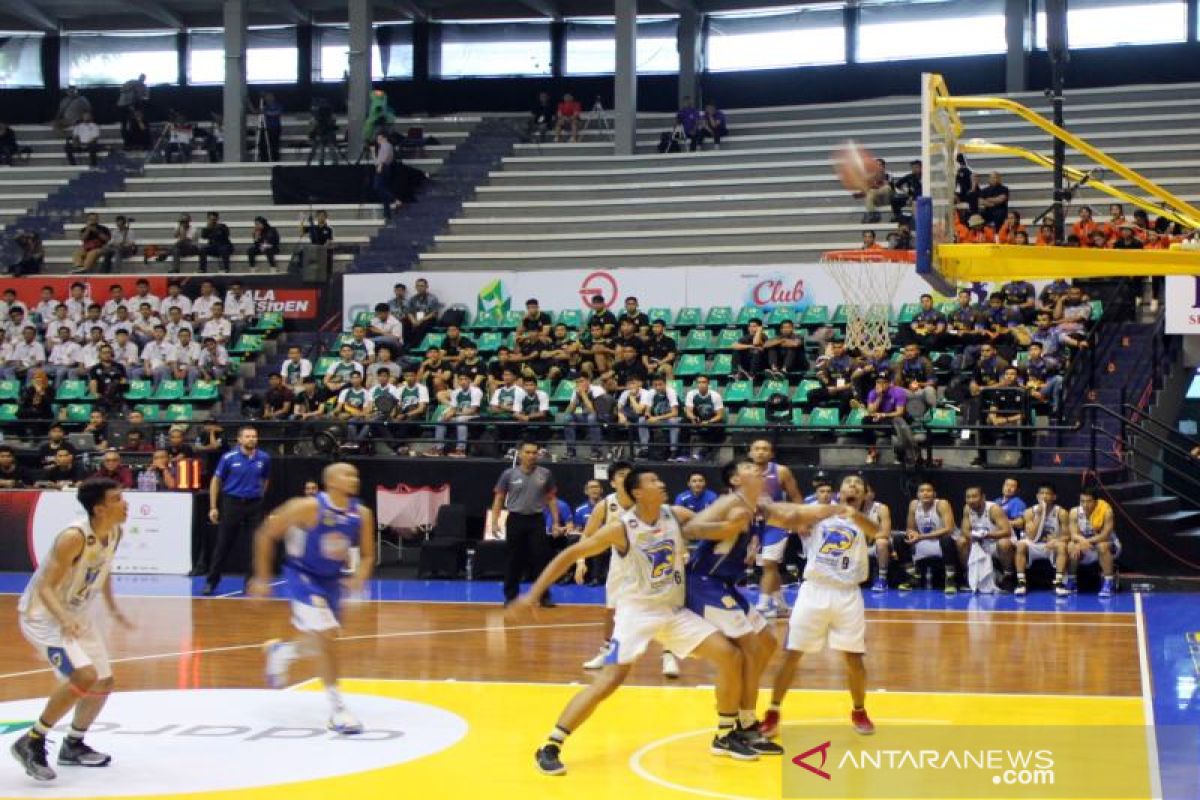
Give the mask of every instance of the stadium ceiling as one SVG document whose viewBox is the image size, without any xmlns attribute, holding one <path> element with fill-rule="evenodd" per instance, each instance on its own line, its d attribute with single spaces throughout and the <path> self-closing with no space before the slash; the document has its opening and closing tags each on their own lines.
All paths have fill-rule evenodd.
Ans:
<svg viewBox="0 0 1200 800">
<path fill-rule="evenodd" d="M 0 31 L 78 31 L 221 27 L 222 0 L 28 0 L 0 0 Z M 613 0 L 374 0 L 375 21 L 415 21 L 513 19 L 522 18 L 539 20 L 613 15 Z M 257 0 L 248 3 L 249 25 L 347 22 L 347 0 Z M 672 14 L 691 9 L 705 13 L 777 7 L 812 6 L 826 4 L 819 0 L 799 4 L 754 0 L 639 0 L 640 15 Z M 829 3 L 841 3 L 845 0 L 825 0 Z"/>
</svg>

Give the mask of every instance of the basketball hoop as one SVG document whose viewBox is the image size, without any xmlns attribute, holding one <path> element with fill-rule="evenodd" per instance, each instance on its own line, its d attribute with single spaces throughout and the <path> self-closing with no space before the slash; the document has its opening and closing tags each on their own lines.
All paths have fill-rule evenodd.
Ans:
<svg viewBox="0 0 1200 800">
<path fill-rule="evenodd" d="M 914 268 L 915 251 L 869 250 L 842 250 L 826 252 L 822 255 L 821 262 L 842 291 L 845 301 L 846 322 L 845 343 L 847 349 L 855 349 L 864 354 L 877 348 L 891 348 L 890 327 L 893 301 L 904 275 Z"/>
</svg>

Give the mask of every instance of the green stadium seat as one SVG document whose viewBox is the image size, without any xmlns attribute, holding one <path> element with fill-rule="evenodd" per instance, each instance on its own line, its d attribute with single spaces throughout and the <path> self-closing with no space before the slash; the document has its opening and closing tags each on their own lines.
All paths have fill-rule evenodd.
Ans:
<svg viewBox="0 0 1200 800">
<path fill-rule="evenodd" d="M 501 315 L 497 312 L 478 314 L 466 327 L 476 335 L 488 330 L 494 330 L 500 327 L 502 319 Z"/>
<path fill-rule="evenodd" d="M 716 355 L 709 373 L 715 381 L 719 381 L 728 376 L 732 376 L 734 370 L 732 353 L 721 353 Z"/>
<path fill-rule="evenodd" d="M 790 321 L 794 322 L 796 318 L 796 313 L 795 309 L 789 306 L 776 306 L 767 317 L 766 324 L 776 326 L 785 321 Z"/>
<path fill-rule="evenodd" d="M 85 399 L 89 397 L 89 389 L 87 381 L 80 379 L 71 379 L 62 381 L 55 395 L 55 400 L 59 402 L 71 402 Z"/>
<path fill-rule="evenodd" d="M 959 414 L 956 410 L 949 408 L 935 408 L 929 414 L 926 423 L 927 427 L 934 430 L 953 430 L 958 428 L 959 424 Z"/>
<path fill-rule="evenodd" d="M 270 334 L 282 329 L 284 326 L 284 320 L 283 313 L 279 311 L 269 311 L 263 313 L 257 320 L 254 325 L 247 329 L 253 333 Z"/>
<path fill-rule="evenodd" d="M 1101 300 L 1090 300 L 1091 312 L 1090 322 L 1095 323 L 1101 319 L 1103 312 L 1103 304 Z"/>
<path fill-rule="evenodd" d="M 685 353 L 681 355 L 675 375 L 682 377 L 692 377 L 704 374 L 705 368 L 705 356 L 701 353 Z"/>
<path fill-rule="evenodd" d="M 724 395 L 724 402 L 727 404 L 738 404 L 747 403 L 752 399 L 754 391 L 752 381 L 743 379 L 741 380 L 736 380 L 730 383 Z"/>
<path fill-rule="evenodd" d="M 742 331 L 736 328 L 727 328 L 720 331 L 716 339 L 715 350 L 722 352 L 732 350 L 734 344 L 738 342 L 742 336 Z"/>
<path fill-rule="evenodd" d="M 338 360 L 336 357 L 326 355 L 319 358 L 313 368 L 313 375 L 319 383 L 324 377 L 329 368 Z"/>
<path fill-rule="evenodd" d="M 675 378 L 668 382 L 668 388 L 674 390 L 680 403 L 682 404 L 684 400 L 685 389 L 684 382 L 677 378 Z"/>
<path fill-rule="evenodd" d="M 741 409 L 735 417 L 735 425 L 740 426 L 765 426 L 767 423 L 766 410 L 761 407 L 748 406 Z"/>
<path fill-rule="evenodd" d="M 956 311 L 958 307 L 958 303 L 957 300 L 948 300 L 934 305 L 940 312 L 948 317 Z"/>
<path fill-rule="evenodd" d="M 431 348 L 440 348 L 445 338 L 445 333 L 432 331 L 425 334 L 422 340 L 417 347 L 417 353 L 423 353 Z"/>
<path fill-rule="evenodd" d="M 584 322 L 582 311 L 578 309 L 568 309 L 558 313 L 556 323 L 566 325 L 570 330 L 578 331 L 582 329 Z"/>
<path fill-rule="evenodd" d="M 805 413 L 803 409 L 794 407 L 792 410 L 791 421 L 794 426 L 799 427 L 803 427 L 805 424 Z"/>
<path fill-rule="evenodd" d="M 235 345 L 229 351 L 230 354 L 238 354 L 253 355 L 262 352 L 264 345 L 264 337 L 260 334 L 254 334 L 244 333 L 239 338 Z"/>
<path fill-rule="evenodd" d="M 153 392 L 153 382 L 150 380 L 138 379 L 129 382 L 129 387 L 125 394 L 125 399 L 134 402 L 150 399 Z"/>
<path fill-rule="evenodd" d="M 569 403 L 575 391 L 574 381 L 568 379 L 560 381 L 551 396 L 551 402 L 557 404 L 565 404 Z"/>
<path fill-rule="evenodd" d="M 697 328 L 690 331 L 683 344 L 681 349 L 684 353 L 705 352 L 712 348 L 712 335 L 708 330 Z"/>
<path fill-rule="evenodd" d="M 837 427 L 840 423 L 840 415 L 837 408 L 813 408 L 806 420 L 805 426 L 811 428 L 830 428 Z"/>
<path fill-rule="evenodd" d="M 860 407 L 851 409 L 842 423 L 842 427 L 860 430 L 863 426 L 863 422 L 866 415 L 866 409 Z"/>
<path fill-rule="evenodd" d="M 758 391 L 755 397 L 755 401 L 759 403 L 765 403 L 773 394 L 781 394 L 786 397 L 790 394 L 790 386 L 787 380 L 771 379 L 763 382 Z"/>
<path fill-rule="evenodd" d="M 916 315 L 920 312 L 920 303 L 913 303 L 904 303 L 901 307 L 896 320 L 899 325 L 908 325 L 914 320 Z"/>
<path fill-rule="evenodd" d="M 19 407 L 16 403 L 5 403 L 0 405 L 0 422 L 8 422 L 17 420 L 17 415 Z"/>
<path fill-rule="evenodd" d="M 371 311 L 361 311 L 356 314 L 352 322 L 352 326 L 356 326 L 369 327 L 371 319 L 373 315 Z"/>
<path fill-rule="evenodd" d="M 133 410 L 141 412 L 147 422 L 151 422 L 158 421 L 162 414 L 162 407 L 152 404 L 139 404 L 134 406 Z"/>
<path fill-rule="evenodd" d="M 703 320 L 701 309 L 697 307 L 684 307 L 679 310 L 675 317 L 675 325 L 680 328 L 693 328 L 702 324 Z"/>
<path fill-rule="evenodd" d="M 500 330 L 510 332 L 516 330 L 520 323 L 524 315 L 523 309 L 510 309 L 504 316 L 499 326 Z"/>
<path fill-rule="evenodd" d="M 656 320 L 662 320 L 668 328 L 671 327 L 674 321 L 674 313 L 671 308 L 663 307 L 653 307 L 646 313 L 652 324 Z"/>
<path fill-rule="evenodd" d="M 803 379 L 796 388 L 792 396 L 793 402 L 802 404 L 808 402 L 808 398 L 810 391 L 822 385 L 819 381 L 811 379 Z"/>
<path fill-rule="evenodd" d="M 488 331 L 481 334 L 477 339 L 477 343 L 481 354 L 490 354 L 496 352 L 503 343 L 503 335 L 497 331 Z"/>
<path fill-rule="evenodd" d="M 65 406 L 62 416 L 63 421 L 75 423 L 88 423 L 92 408 L 91 404 L 81 403 L 70 403 Z"/>
<path fill-rule="evenodd" d="M 18 400 L 20 398 L 21 388 L 20 381 L 13 379 L 0 380 L 0 401 Z"/>
<path fill-rule="evenodd" d="M 704 325 L 711 328 L 726 327 L 733 324 L 733 317 L 732 308 L 725 306 L 717 306 L 709 309 L 704 321 Z"/>
<path fill-rule="evenodd" d="M 189 403 L 174 403 L 166 407 L 162 416 L 162 420 L 170 422 L 189 422 L 193 420 L 194 416 L 194 409 Z"/>
<path fill-rule="evenodd" d="M 763 309 L 757 306 L 743 306 L 739 311 L 735 319 L 734 324 L 743 329 L 752 319 L 763 319 L 766 315 Z"/>
<path fill-rule="evenodd" d="M 848 320 L 848 307 L 844 304 L 840 304 L 836 309 L 833 316 L 830 321 L 830 325 L 837 327 L 846 327 Z"/>
<path fill-rule="evenodd" d="M 184 399 L 189 402 L 198 403 L 204 403 L 213 402 L 219 399 L 219 387 L 217 383 L 210 381 L 198 380 L 193 385 L 191 389 L 187 394 Z"/>
<path fill-rule="evenodd" d="M 806 309 L 801 319 L 801 323 L 805 326 L 822 326 L 829 324 L 829 311 L 827 306 L 823 305 L 813 305 Z"/>
<path fill-rule="evenodd" d="M 154 402 L 166 402 L 171 403 L 179 401 L 184 397 L 185 391 L 185 385 L 184 381 L 175 379 L 166 379 L 161 381 L 158 387 L 151 398 Z"/>
</svg>

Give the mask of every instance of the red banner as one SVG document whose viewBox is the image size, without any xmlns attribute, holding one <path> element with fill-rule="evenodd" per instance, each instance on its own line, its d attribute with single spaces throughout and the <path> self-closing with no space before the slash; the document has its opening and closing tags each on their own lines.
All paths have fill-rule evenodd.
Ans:
<svg viewBox="0 0 1200 800">
<path fill-rule="evenodd" d="M 251 288 L 257 313 L 261 314 L 275 311 L 282 312 L 285 319 L 291 320 L 300 319 L 316 319 L 318 310 L 318 290 L 314 288 Z"/>
</svg>

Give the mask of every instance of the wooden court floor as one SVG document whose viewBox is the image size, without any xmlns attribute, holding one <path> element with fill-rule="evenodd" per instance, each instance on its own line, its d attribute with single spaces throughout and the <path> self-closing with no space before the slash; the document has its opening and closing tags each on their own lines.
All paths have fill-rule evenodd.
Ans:
<svg viewBox="0 0 1200 800">
<path fill-rule="evenodd" d="M 323 798 L 357 791 L 360 797 L 390 796 L 400 789 L 435 797 L 779 797 L 779 760 L 740 765 L 706 755 L 705 742 L 713 723 L 712 672 L 704 664 L 686 660 L 680 680 L 662 678 L 655 649 L 634 669 L 631 679 L 571 741 L 563 755 L 571 771 L 564 779 L 545 778 L 533 771 L 532 754 L 577 686 L 589 679 L 579 664 L 594 654 L 601 640 L 602 609 L 581 605 L 545 610 L 534 624 L 506 628 L 499 606 L 461 603 L 360 603 L 348 605 L 341 655 L 352 703 L 371 731 L 368 742 L 344 743 L 323 732 L 324 699 L 302 663 L 296 666 L 294 692 L 262 691 L 261 641 L 290 634 L 287 606 L 276 600 L 126 597 L 121 602 L 136 629 L 108 628 L 118 692 L 93 734 L 94 744 L 115 754 L 113 768 L 64 774 L 57 786 L 34 786 L 10 763 L 0 768 L 0 797 L 168 797 Z M 868 705 L 879 726 L 908 721 L 923 724 L 1141 724 L 1142 711 L 1137 631 L 1133 614 L 869 610 L 868 615 Z M 14 596 L 0 596 L 0 726 L 30 718 L 54 679 L 17 630 Z M 784 710 L 789 725 L 843 720 L 849 710 L 839 658 L 826 654 L 806 659 Z"/>
</svg>

